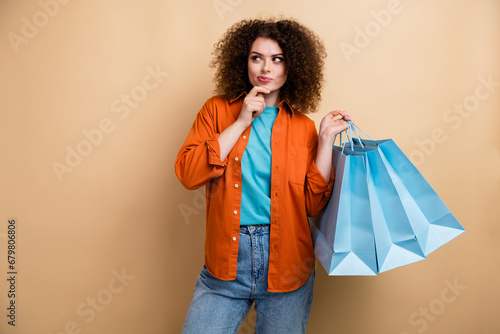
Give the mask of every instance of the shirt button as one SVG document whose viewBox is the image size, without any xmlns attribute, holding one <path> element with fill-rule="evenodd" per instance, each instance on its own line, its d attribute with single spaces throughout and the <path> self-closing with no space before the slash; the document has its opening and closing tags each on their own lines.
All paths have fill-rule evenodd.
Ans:
<svg viewBox="0 0 500 334">
<path fill-rule="evenodd" d="M 238 213 L 237 209 L 236 211 L 235 209 L 233 213 L 236 215 Z"/>
<path fill-rule="evenodd" d="M 238 184 L 235 184 L 234 187 L 237 188 L 238 188 Z"/>
<path fill-rule="evenodd" d="M 243 139 L 246 139 L 248 137 L 244 136 L 243 135 Z"/>
<path fill-rule="evenodd" d="M 240 159 L 237 157 L 235 157 L 235 161 L 238 161 Z"/>
<path fill-rule="evenodd" d="M 235 241 L 236 241 L 236 237 L 233 237 L 232 240 Z"/>
</svg>

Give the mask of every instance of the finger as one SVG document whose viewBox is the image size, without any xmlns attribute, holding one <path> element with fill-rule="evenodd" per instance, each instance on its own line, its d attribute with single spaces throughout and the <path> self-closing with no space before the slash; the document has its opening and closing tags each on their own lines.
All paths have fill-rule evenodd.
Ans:
<svg viewBox="0 0 500 334">
<path fill-rule="evenodd" d="M 346 120 L 352 121 L 352 118 L 350 114 L 346 112 L 342 114 L 343 118 Z"/>
<path fill-rule="evenodd" d="M 265 104 L 265 100 L 263 94 L 261 93 L 259 93 L 259 95 L 255 97 L 248 97 L 245 99 L 245 103 L 247 104 L 251 103 L 256 104 Z"/>
<path fill-rule="evenodd" d="M 260 111 L 255 111 L 252 116 L 255 118 L 259 117 L 263 112 L 263 110 L 258 110 Z"/>
<path fill-rule="evenodd" d="M 351 121 L 352 119 L 349 113 L 341 113 L 341 114 L 343 118 L 343 119 Z"/>
<path fill-rule="evenodd" d="M 252 97 L 256 97 L 260 94 L 259 93 L 265 94 L 269 94 L 271 92 L 267 88 L 259 86 L 254 86 L 248 94 L 247 96 Z"/>
<path fill-rule="evenodd" d="M 261 115 L 263 112 L 265 108 L 265 103 L 256 103 L 252 105 L 252 116 L 255 118 Z"/>
<path fill-rule="evenodd" d="M 346 121 L 340 120 L 339 121 L 335 123 L 328 126 L 328 130 L 333 132 L 336 134 L 337 134 L 348 129 L 348 124 Z"/>
<path fill-rule="evenodd" d="M 244 104 L 248 106 L 256 106 L 265 105 L 265 101 L 263 97 L 262 98 L 258 97 L 252 97 L 254 98 L 249 98 L 245 99 Z"/>
<path fill-rule="evenodd" d="M 350 114 L 347 112 L 343 110 L 336 110 L 331 112 L 332 114 L 333 115 L 338 116 L 336 115 L 340 115 L 343 119 L 351 121 L 352 120 Z"/>
<path fill-rule="evenodd" d="M 248 109 L 255 115 L 255 113 L 262 113 L 265 108 L 265 107 L 264 103 L 253 102 L 255 103 L 251 103 L 248 105 Z"/>
<path fill-rule="evenodd" d="M 333 116 L 334 117 L 340 115 L 342 115 L 340 114 L 344 111 L 338 110 L 334 110 L 329 113 L 329 114 Z"/>
</svg>

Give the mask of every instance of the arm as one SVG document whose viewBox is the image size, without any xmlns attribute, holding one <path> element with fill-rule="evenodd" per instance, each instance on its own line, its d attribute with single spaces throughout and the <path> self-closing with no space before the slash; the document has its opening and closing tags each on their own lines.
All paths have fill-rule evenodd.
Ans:
<svg viewBox="0 0 500 334">
<path fill-rule="evenodd" d="M 218 141 L 217 125 L 215 121 L 217 114 L 217 102 L 212 98 L 206 102 L 198 114 L 177 156 L 175 163 L 175 171 L 177 176 L 183 185 L 188 189 L 196 189 L 204 185 L 214 178 L 222 175 L 228 162 L 220 159 L 220 153 Z"/>
<path fill-rule="evenodd" d="M 313 140 L 314 145 L 310 151 L 310 160 L 312 160 L 307 173 L 306 192 L 306 206 L 307 214 L 311 217 L 317 215 L 320 211 L 327 203 L 331 195 L 333 185 L 332 150 L 333 143 L 336 135 L 347 128 L 347 123 L 341 119 L 333 120 L 338 114 L 350 121 L 350 114 L 338 111 L 332 111 L 324 117 L 320 125 L 319 137 L 315 132 Z"/>
<path fill-rule="evenodd" d="M 243 105 L 238 118 L 235 122 L 221 133 L 218 139 L 220 147 L 220 156 L 221 160 L 225 159 L 236 143 L 239 137 L 247 127 L 251 125 L 252 121 L 264 111 L 265 107 L 264 93 L 268 94 L 270 92 L 266 88 L 255 86 L 244 99 Z"/>
<path fill-rule="evenodd" d="M 332 148 L 335 136 L 341 132 L 346 130 L 348 126 L 346 120 L 351 120 L 350 116 L 347 112 L 336 110 L 327 114 L 322 120 L 320 126 L 318 142 L 318 147 L 316 159 L 316 165 L 323 176 L 326 180 L 330 179 L 332 155 Z M 337 115 L 341 115 L 344 119 L 334 119 Z"/>
<path fill-rule="evenodd" d="M 217 132 L 217 127 L 214 120 L 215 119 L 216 107 L 212 100 L 207 101 L 198 114 L 194 123 L 187 137 L 178 154 L 175 164 L 175 171 L 177 176 L 183 185 L 189 189 L 196 189 L 204 185 L 223 174 L 227 164 L 227 156 L 234 146 L 242 132 L 250 125 L 253 119 L 257 117 L 263 112 L 265 105 L 263 94 L 270 92 L 266 89 L 261 87 L 254 87 L 244 100 L 238 119 L 220 133 Z"/>
</svg>

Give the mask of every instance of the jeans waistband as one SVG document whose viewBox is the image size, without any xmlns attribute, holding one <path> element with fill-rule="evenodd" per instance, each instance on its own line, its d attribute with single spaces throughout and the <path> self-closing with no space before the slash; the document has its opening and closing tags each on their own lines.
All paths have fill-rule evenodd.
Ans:
<svg viewBox="0 0 500 334">
<path fill-rule="evenodd" d="M 270 224 L 260 224 L 258 225 L 241 225 L 240 228 L 240 233 L 248 234 L 258 232 L 263 232 L 270 231 Z"/>
</svg>

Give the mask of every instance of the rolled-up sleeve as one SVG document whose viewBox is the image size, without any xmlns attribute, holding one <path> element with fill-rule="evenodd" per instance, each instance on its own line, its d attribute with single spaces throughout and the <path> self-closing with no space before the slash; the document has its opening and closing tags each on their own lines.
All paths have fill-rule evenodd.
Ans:
<svg viewBox="0 0 500 334">
<path fill-rule="evenodd" d="M 177 176 L 186 189 L 196 189 L 204 185 L 223 174 L 227 165 L 228 159 L 221 161 L 220 156 L 220 148 L 218 140 L 219 135 L 215 121 L 213 108 L 215 107 L 211 98 L 205 104 L 197 115 L 189 133 L 177 156 L 175 163 L 175 171 Z"/>
</svg>

